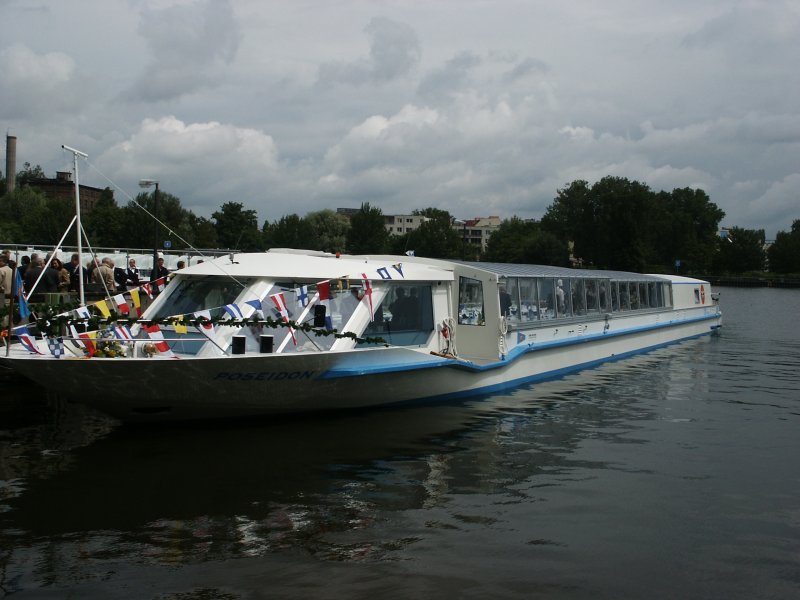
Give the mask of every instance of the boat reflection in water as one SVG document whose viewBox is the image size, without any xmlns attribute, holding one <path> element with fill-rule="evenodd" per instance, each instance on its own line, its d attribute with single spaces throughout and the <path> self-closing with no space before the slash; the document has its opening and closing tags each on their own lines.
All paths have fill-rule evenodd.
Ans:
<svg viewBox="0 0 800 600">
<path fill-rule="evenodd" d="M 17 430 L 17 437 L 29 450 L 5 457 L 2 479 L 19 481 L 16 489 L 7 489 L 1 516 L 4 553 L 2 570 L 18 589 L 112 589 L 122 573 L 146 578 L 161 577 L 158 566 L 180 566 L 184 577 L 220 578 L 220 565 L 232 559 L 258 558 L 259 572 L 275 560 L 288 562 L 320 586 L 323 581 L 307 571 L 322 564 L 402 562 L 430 551 L 431 543 L 455 543 L 466 532 L 471 543 L 489 543 L 496 535 L 529 550 L 562 547 L 557 531 L 542 525 L 558 507 L 549 502 L 565 483 L 611 466 L 575 452 L 594 436 L 624 436 L 632 431 L 628 421 L 653 417 L 635 406 L 639 392 L 619 398 L 618 379 L 629 383 L 636 370 L 654 375 L 654 364 L 667 364 L 641 391 L 658 404 L 669 394 L 670 357 L 706 347 L 704 342 L 694 341 L 585 373 L 496 396 L 434 406 L 420 406 L 222 426 L 115 428 L 114 423 L 75 404 L 49 414 L 50 422 Z M 39 456 L 30 455 L 31 446 L 51 447 Z"/>
</svg>

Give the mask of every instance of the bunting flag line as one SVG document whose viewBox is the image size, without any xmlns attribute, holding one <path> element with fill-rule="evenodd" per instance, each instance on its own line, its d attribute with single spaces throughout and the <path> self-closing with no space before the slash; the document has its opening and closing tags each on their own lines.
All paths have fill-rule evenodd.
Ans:
<svg viewBox="0 0 800 600">
<path fill-rule="evenodd" d="M 370 280 L 367 278 L 366 273 L 362 273 L 362 282 L 364 290 L 364 297 L 368 298 L 370 314 L 370 320 L 374 322 L 374 312 L 372 294 L 372 288 Z"/>
<path fill-rule="evenodd" d="M 163 292 L 166 286 L 167 281 L 165 277 L 162 277 L 155 281 L 152 285 L 154 285 L 156 289 L 159 293 Z"/>
<path fill-rule="evenodd" d="M 91 317 L 91 313 L 90 312 L 86 306 L 81 306 L 74 309 L 77 314 L 79 318 L 89 319 Z"/>
<path fill-rule="evenodd" d="M 14 329 L 13 331 L 15 332 L 20 343 L 31 353 L 42 355 L 44 354 L 39 348 L 36 339 L 31 335 L 29 330 L 25 326 L 21 326 Z"/>
<path fill-rule="evenodd" d="M 64 341 L 62 337 L 58 337 L 54 338 L 48 338 L 47 342 L 48 348 L 50 352 L 56 359 L 60 359 L 65 358 L 66 350 L 64 345 Z"/>
<path fill-rule="evenodd" d="M 308 286 L 302 286 L 293 290 L 297 296 L 297 301 L 302 307 L 306 307 L 310 303 L 310 299 L 308 295 Z"/>
<path fill-rule="evenodd" d="M 129 315 L 130 309 L 128 303 L 125 299 L 123 294 L 119 294 L 115 296 L 114 295 L 113 299 L 116 306 L 118 312 L 123 315 Z"/>
<path fill-rule="evenodd" d="M 154 342 L 154 345 L 158 351 L 166 356 L 174 356 L 174 355 L 169 345 L 165 340 L 160 328 L 156 323 L 151 325 L 143 325 L 142 328 L 148 335 L 150 339 Z"/>
<path fill-rule="evenodd" d="M 337 280 L 337 286 L 340 291 L 350 289 L 350 283 L 349 276 L 343 276 Z"/>
<path fill-rule="evenodd" d="M 188 333 L 188 328 L 184 321 L 176 321 L 173 326 L 175 333 L 183 335 Z"/>
<path fill-rule="evenodd" d="M 230 315 L 232 319 L 244 319 L 243 313 L 238 305 L 234 303 L 223 306 L 223 310 Z"/>
<path fill-rule="evenodd" d="M 145 283 L 140 286 L 140 289 L 144 291 L 147 294 L 148 298 L 152 299 L 153 298 L 153 294 L 152 290 L 151 285 L 150 283 Z"/>
<path fill-rule="evenodd" d="M 282 319 L 285 323 L 289 323 L 289 314 L 284 295 L 283 293 L 279 293 L 270 296 L 278 311 Z M 293 327 L 288 327 L 289 331 L 292 337 L 293 342 L 296 347 L 297 341 Z"/>
<path fill-rule="evenodd" d="M 141 303 L 138 289 L 133 289 L 129 292 L 138 318 L 142 316 Z"/>
<path fill-rule="evenodd" d="M 16 290 L 16 295 L 19 308 L 20 317 L 24 319 L 29 318 L 31 313 L 27 301 L 24 291 L 24 287 L 21 274 L 18 268 L 15 271 L 15 281 L 14 285 Z"/>
</svg>

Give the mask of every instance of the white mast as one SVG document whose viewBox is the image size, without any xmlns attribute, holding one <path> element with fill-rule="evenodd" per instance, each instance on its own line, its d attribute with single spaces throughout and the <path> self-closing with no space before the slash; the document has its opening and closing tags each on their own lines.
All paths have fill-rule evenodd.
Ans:
<svg viewBox="0 0 800 600">
<path fill-rule="evenodd" d="M 78 269 L 79 295 L 79 301 L 81 306 L 85 306 L 82 249 L 82 231 L 80 201 L 79 181 L 78 166 L 78 155 L 86 159 L 89 155 L 66 145 L 62 145 L 62 148 L 73 153 L 73 165 L 75 180 L 75 196 L 77 227 L 77 250 L 79 263 L 76 268 Z"/>
</svg>

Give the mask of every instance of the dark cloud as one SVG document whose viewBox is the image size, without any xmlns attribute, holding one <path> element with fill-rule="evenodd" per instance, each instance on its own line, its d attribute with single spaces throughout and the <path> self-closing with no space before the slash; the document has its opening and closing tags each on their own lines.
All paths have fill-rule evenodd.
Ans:
<svg viewBox="0 0 800 600">
<path fill-rule="evenodd" d="M 370 39 L 369 57 L 350 62 L 335 62 L 323 63 L 319 69 L 318 79 L 321 84 L 343 83 L 357 85 L 390 81 L 408 74 L 419 62 L 421 54 L 420 42 L 416 33 L 409 25 L 386 18 L 376 17 L 371 20 L 364 30 Z"/>
<path fill-rule="evenodd" d="M 446 97 L 469 86 L 472 71 L 482 63 L 482 59 L 473 53 L 463 52 L 448 61 L 441 67 L 432 70 L 423 78 L 418 87 L 417 92 L 421 97 L 428 101 L 444 101 Z"/>
<path fill-rule="evenodd" d="M 142 13 L 138 31 L 146 41 L 153 58 L 128 94 L 135 99 L 146 101 L 162 101 L 179 97 L 205 87 L 217 85 L 224 74 L 224 69 L 234 58 L 240 43 L 241 33 L 235 19 L 231 5 L 227 0 L 199 0 L 192 3 L 172 6 L 161 10 L 145 9 Z"/>
</svg>

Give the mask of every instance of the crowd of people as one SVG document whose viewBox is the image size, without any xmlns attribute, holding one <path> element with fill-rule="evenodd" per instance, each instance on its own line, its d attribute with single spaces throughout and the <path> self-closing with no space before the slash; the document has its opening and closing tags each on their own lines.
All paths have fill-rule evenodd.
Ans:
<svg viewBox="0 0 800 600">
<path fill-rule="evenodd" d="M 127 266 L 117 266 L 110 257 L 93 257 L 85 266 L 81 266 L 78 254 L 73 254 L 69 263 L 63 263 L 59 258 L 48 256 L 43 257 L 36 253 L 22 256 L 18 266 L 12 257 L 8 249 L 0 253 L 0 306 L 3 306 L 9 297 L 16 293 L 14 269 L 18 268 L 26 295 L 38 294 L 78 292 L 82 277 L 85 290 L 96 290 L 100 292 L 119 293 L 140 285 L 143 281 L 135 259 L 129 259 Z M 170 271 L 165 267 L 163 258 L 159 258 L 156 267 L 151 274 L 150 281 L 170 277 Z M 181 260 L 178 264 L 178 270 L 186 264 Z"/>
</svg>

